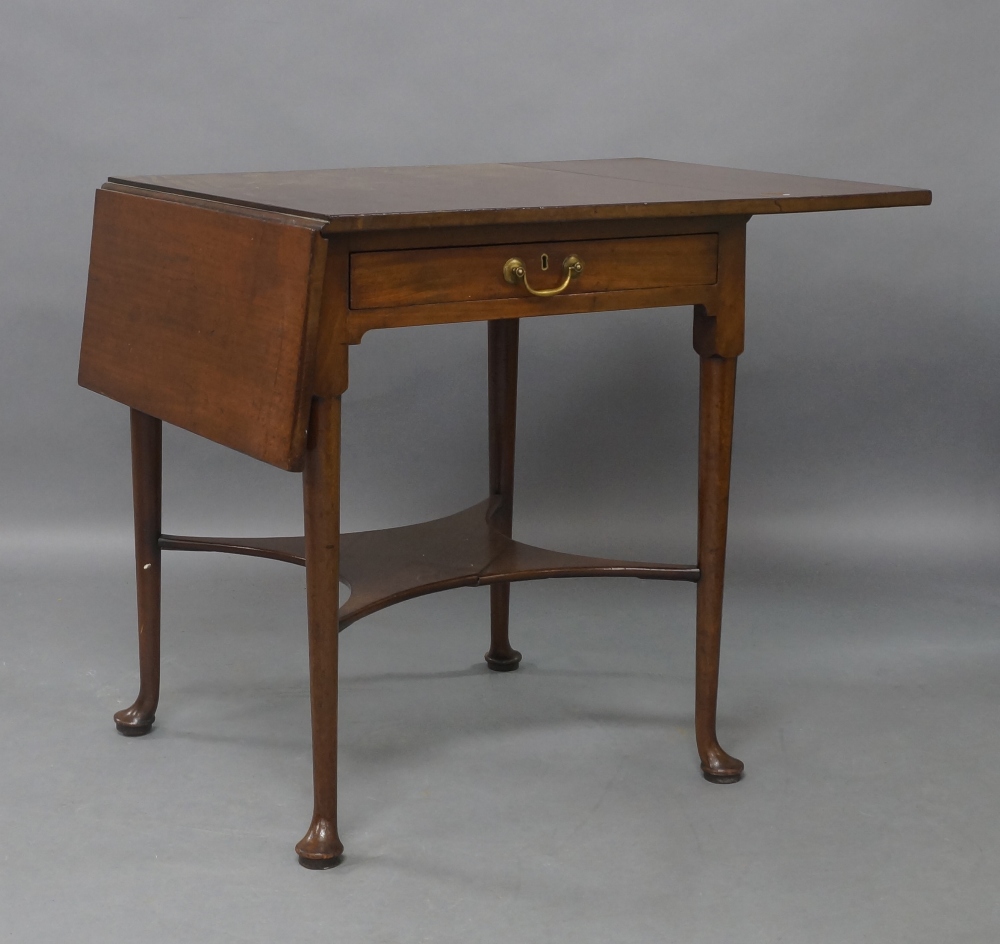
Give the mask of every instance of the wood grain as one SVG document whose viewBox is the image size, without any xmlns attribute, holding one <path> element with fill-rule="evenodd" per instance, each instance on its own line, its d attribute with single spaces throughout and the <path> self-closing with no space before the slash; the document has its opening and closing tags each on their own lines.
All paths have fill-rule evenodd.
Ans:
<svg viewBox="0 0 1000 944">
<path fill-rule="evenodd" d="M 316 223 L 223 209 L 185 206 L 175 202 L 103 190 L 97 193 L 79 377 L 80 384 L 160 419 L 284 469 L 301 469 L 306 427 L 308 342 L 318 317 L 326 248 Z"/>
<path fill-rule="evenodd" d="M 355 253 L 351 256 L 350 308 L 362 309 L 507 298 L 531 298 L 523 285 L 507 283 L 503 276 L 503 267 L 508 258 L 517 257 L 524 262 L 531 286 L 541 289 L 557 286 L 563 279 L 562 260 L 573 253 L 579 256 L 586 267 L 580 276 L 572 280 L 561 296 L 715 283 L 717 270 L 717 235 L 711 234 L 630 239 L 557 241 L 385 252 Z M 548 271 L 541 269 L 543 254 L 548 259 Z"/>
<path fill-rule="evenodd" d="M 342 630 L 353 623 L 384 608 L 423 595 L 459 587 L 472 587 L 550 578 L 623 576 L 650 579 L 698 582 L 700 570 L 695 566 L 587 557 L 535 547 L 512 540 L 497 528 L 498 498 L 494 497 L 446 518 L 397 528 L 340 535 L 339 580 L 351 587 L 351 595 L 340 609 L 338 628 Z M 300 565 L 307 564 L 303 537 L 242 538 L 163 535 L 159 543 L 163 550 L 223 552 L 272 559 Z"/>
<path fill-rule="evenodd" d="M 738 781 L 744 765 L 719 746 L 716 722 L 736 364 L 744 342 L 745 228 L 750 215 L 928 204 L 927 190 L 640 159 L 130 178 L 111 182 L 98 193 L 79 382 L 132 407 L 141 683 L 137 703 L 115 716 L 125 734 L 145 734 L 153 723 L 159 679 L 159 552 L 163 549 L 223 551 L 306 565 L 313 758 L 313 817 L 297 851 L 303 864 L 320 869 L 338 863 L 344 850 L 337 831 L 338 630 L 386 606 L 451 587 L 491 586 L 491 668 L 510 669 L 520 657 L 508 642 L 509 585 L 515 581 L 574 576 L 624 576 L 697 582 L 695 730 L 704 776 L 719 784 Z M 525 316 L 694 304 L 694 345 L 701 359 L 697 565 L 668 565 L 567 555 L 512 540 L 518 320 Z M 489 320 L 490 498 L 465 512 L 410 527 L 340 535 L 341 396 L 348 384 L 348 346 L 372 328 Z M 304 470 L 305 538 L 202 538 L 160 534 L 160 436 L 162 419 L 285 469 Z M 582 255 L 586 270 L 564 295 L 537 299 L 501 277 L 506 258 L 520 256 L 537 288 L 558 284 L 564 256 Z M 352 586 L 350 598 L 338 609 L 340 579 Z"/>
<path fill-rule="evenodd" d="M 694 348 L 702 356 L 736 357 L 744 350 L 745 299 L 746 220 L 737 219 L 719 227 L 719 275 L 717 285 L 695 304 L 694 333 Z"/>
<path fill-rule="evenodd" d="M 349 312 L 347 327 L 349 343 L 358 344 L 366 332 L 373 329 L 547 316 L 604 311 L 620 311 L 643 308 L 661 308 L 709 303 L 717 295 L 716 286 L 681 286 L 650 289 L 578 294 L 545 298 L 526 297 L 368 309 Z"/>
<path fill-rule="evenodd" d="M 316 217 L 325 221 L 325 232 L 333 232 L 533 222 L 781 213 L 929 204 L 929 190 L 639 158 L 624 159 L 507 164 L 369 168 L 230 174 L 212 174 L 111 178 L 123 184 Z"/>
</svg>

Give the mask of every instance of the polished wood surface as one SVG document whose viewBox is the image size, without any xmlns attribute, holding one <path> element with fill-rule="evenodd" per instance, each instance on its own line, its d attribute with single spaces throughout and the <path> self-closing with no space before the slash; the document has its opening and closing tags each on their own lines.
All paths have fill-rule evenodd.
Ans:
<svg viewBox="0 0 1000 944">
<path fill-rule="evenodd" d="M 498 267 L 493 277 L 506 286 L 500 271 L 511 250 L 535 243 L 530 237 L 513 244 L 508 237 L 537 233 L 547 245 L 569 242 L 576 246 L 591 239 L 611 245 L 627 245 L 665 237 L 661 245 L 671 247 L 670 259 L 662 264 L 667 274 L 675 276 L 673 284 L 648 287 L 651 282 L 672 280 L 654 277 L 655 262 L 632 270 L 632 275 L 641 275 L 646 283 L 627 287 L 623 281 L 602 286 L 603 290 L 566 293 L 544 298 L 532 296 L 522 287 L 514 287 L 507 297 L 485 297 L 456 302 L 424 300 L 422 304 L 347 310 L 347 342 L 358 343 L 367 331 L 381 328 L 546 316 L 572 313 L 702 304 L 714 310 L 717 300 L 727 289 L 718 273 L 719 259 L 709 257 L 710 250 L 719 248 L 732 231 L 743 232 L 747 217 L 723 218 L 710 217 L 703 220 L 635 220 L 576 223 L 557 228 L 548 224 L 529 227 L 489 226 L 447 231 L 447 240 L 456 243 L 447 250 L 459 259 L 467 248 L 501 246 L 506 252 L 492 252 L 492 263 Z M 434 231 L 393 233 L 353 234 L 347 239 L 354 259 L 360 246 L 386 248 L 397 242 L 413 250 L 420 246 L 439 246 L 445 236 Z M 414 292 L 421 292 L 422 278 L 414 269 Z M 687 285 L 681 275 L 691 280 Z"/>
<path fill-rule="evenodd" d="M 136 178 L 113 180 L 98 193 L 80 373 L 81 383 L 131 406 L 141 690 L 135 704 L 114 716 L 123 734 L 145 734 L 154 723 L 159 689 L 160 551 L 224 551 L 306 565 L 313 758 L 313 817 L 296 850 L 303 865 L 318 869 L 337 864 L 343 853 L 337 820 L 338 634 L 343 628 L 389 605 L 455 586 L 490 586 L 490 669 L 516 669 L 521 656 L 509 643 L 510 585 L 516 581 L 568 576 L 623 576 L 697 582 L 695 730 L 703 775 L 715 784 L 738 781 L 744 765 L 721 748 L 716 727 L 736 365 L 744 346 L 746 226 L 751 214 L 926 204 L 929 191 L 626 158 L 607 161 Z M 519 318 L 588 311 L 693 305 L 693 345 L 700 359 L 697 564 L 673 565 L 584 557 L 532 547 L 512 539 Z M 486 320 L 490 494 L 480 505 L 436 521 L 373 532 L 340 534 L 341 401 L 348 387 L 349 349 L 372 329 Z M 305 537 L 223 539 L 161 533 L 161 422 L 165 420 L 287 470 L 303 470 Z M 582 256 L 586 270 L 562 294 L 542 299 L 502 280 L 503 263 L 516 254 L 539 288 L 556 284 L 567 252 Z M 339 607 L 339 581 L 349 584 L 352 595 Z"/>
<path fill-rule="evenodd" d="M 494 561 L 512 548 L 513 511 L 519 336 L 519 321 L 515 319 L 487 323 L 489 475 L 488 483 L 490 495 L 488 525 L 508 540 Z M 511 671 L 517 668 L 523 655 L 510 645 L 509 630 L 510 581 L 500 580 L 490 585 L 491 635 L 490 647 L 484 657 L 492 671 Z"/>
<path fill-rule="evenodd" d="M 314 810 L 308 830 L 295 848 L 302 865 L 312 868 L 327 868 L 338 864 L 344 850 L 337 828 L 337 773 L 339 646 L 340 492 L 341 398 L 332 396 L 313 399 L 303 480 L 311 717 L 313 762 Z"/>
<path fill-rule="evenodd" d="M 700 575 L 697 592 L 696 633 L 696 703 L 695 714 L 696 740 L 704 777 L 714 783 L 733 783 L 741 778 L 744 767 L 742 762 L 726 753 L 717 742 L 716 723 L 724 577 L 727 531 L 736 359 L 703 355 L 700 366 L 700 396 L 698 506 L 698 566 Z"/>
<path fill-rule="evenodd" d="M 528 222 L 760 214 L 923 204 L 931 202 L 928 190 L 638 158 L 624 159 L 530 163 L 292 171 L 113 178 L 113 182 L 309 216 L 325 221 L 325 232 Z"/>
<path fill-rule="evenodd" d="M 311 358 L 310 344 L 316 333 L 327 243 L 313 222 L 223 207 L 198 208 L 103 189 L 97 193 L 79 375 L 80 384 L 148 414 L 287 470 L 301 469 L 309 393 L 305 374 Z"/>
<path fill-rule="evenodd" d="M 446 518 L 396 528 L 341 534 L 339 579 L 352 593 L 340 608 L 339 627 L 341 631 L 356 621 L 389 606 L 427 594 L 460 587 L 489 586 L 498 590 L 513 582 L 564 577 L 627 577 L 698 582 L 698 566 L 624 560 L 569 554 L 536 547 L 510 539 L 503 505 L 495 496 Z M 158 541 L 162 550 L 211 551 L 266 558 L 306 566 L 305 545 L 303 537 L 204 537 L 163 534 Z M 506 621 L 497 616 L 494 635 L 498 650 L 504 648 Z"/>
<path fill-rule="evenodd" d="M 562 259 L 577 254 L 584 263 L 584 271 L 560 294 L 564 297 L 585 294 L 710 284 L 717 280 L 717 234 L 530 243 L 384 252 L 363 252 L 351 254 L 351 309 L 362 309 L 510 298 L 532 298 L 522 285 L 506 282 L 502 273 L 505 262 L 513 256 L 523 260 L 532 286 L 543 289 L 555 287 L 563 280 Z"/>
<path fill-rule="evenodd" d="M 160 671 L 161 551 L 160 543 L 162 496 L 162 424 L 160 420 L 134 409 L 130 411 L 138 638 L 139 652 L 140 688 L 135 703 L 113 715 L 117 729 L 126 736 L 140 736 L 149 732 L 153 724 L 159 699 Z"/>
</svg>

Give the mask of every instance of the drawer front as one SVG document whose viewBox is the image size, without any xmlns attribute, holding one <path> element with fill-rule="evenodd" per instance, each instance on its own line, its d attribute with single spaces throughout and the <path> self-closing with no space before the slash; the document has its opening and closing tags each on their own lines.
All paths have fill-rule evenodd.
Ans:
<svg viewBox="0 0 1000 944">
<path fill-rule="evenodd" d="M 633 290 L 714 284 L 717 280 L 718 234 L 702 234 L 595 240 L 560 241 L 498 245 L 351 253 L 350 268 L 350 308 L 357 310 L 532 297 L 522 281 L 508 282 L 504 276 L 504 264 L 513 257 L 522 260 L 528 283 L 537 290 L 556 289 L 564 279 L 563 260 L 574 254 L 583 264 L 583 269 L 558 296 L 588 295 Z"/>
</svg>

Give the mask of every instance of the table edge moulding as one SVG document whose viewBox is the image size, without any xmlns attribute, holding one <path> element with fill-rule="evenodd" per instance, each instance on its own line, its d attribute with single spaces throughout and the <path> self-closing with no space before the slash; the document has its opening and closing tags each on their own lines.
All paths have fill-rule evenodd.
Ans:
<svg viewBox="0 0 1000 944">
<path fill-rule="evenodd" d="M 643 159 L 112 178 L 97 192 L 79 374 L 79 384 L 125 404 L 131 412 L 140 678 L 138 699 L 114 716 L 119 732 L 136 737 L 151 730 L 159 700 L 161 551 L 217 551 L 269 558 L 306 566 L 314 806 L 312 820 L 296 850 L 303 866 L 335 866 L 344 854 L 337 826 L 338 631 L 363 617 L 416 596 L 459 586 L 490 587 L 490 643 L 485 662 L 496 672 L 516 669 L 521 658 L 508 633 L 510 583 L 551 577 L 622 576 L 697 584 L 695 732 L 703 776 L 716 784 L 739 781 L 744 765 L 721 748 L 715 731 L 736 362 L 743 349 L 746 224 L 752 215 L 929 204 L 930 191 Z M 512 539 L 519 322 L 524 317 L 690 305 L 694 308 L 693 341 L 700 360 L 697 561 L 685 565 L 593 558 L 532 547 Z M 487 322 L 488 496 L 477 505 L 437 521 L 373 532 L 340 534 L 341 399 L 348 387 L 349 351 L 368 330 L 472 321 Z M 304 537 L 226 538 L 172 535 L 162 531 L 162 422 L 172 424 L 284 470 L 303 473 Z M 341 607 L 338 582 L 348 583 L 352 594 Z"/>
</svg>

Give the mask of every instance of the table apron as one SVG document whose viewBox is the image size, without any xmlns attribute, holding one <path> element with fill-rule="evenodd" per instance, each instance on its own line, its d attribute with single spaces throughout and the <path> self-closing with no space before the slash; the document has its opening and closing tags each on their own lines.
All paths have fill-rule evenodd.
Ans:
<svg viewBox="0 0 1000 944">
<path fill-rule="evenodd" d="M 363 335 L 371 329 L 557 315 L 577 313 L 695 305 L 700 304 L 711 308 L 719 292 L 716 284 L 613 291 L 541 298 L 520 298 L 477 300 L 464 302 L 431 304 L 349 311 L 347 317 L 348 342 L 354 344 L 359 343 Z"/>
</svg>

